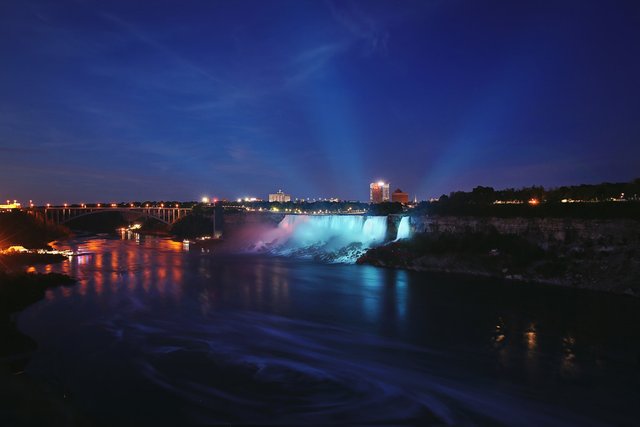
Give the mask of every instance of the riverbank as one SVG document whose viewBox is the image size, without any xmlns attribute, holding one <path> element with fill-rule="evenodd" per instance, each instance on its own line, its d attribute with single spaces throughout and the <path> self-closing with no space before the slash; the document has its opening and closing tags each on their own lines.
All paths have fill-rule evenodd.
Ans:
<svg viewBox="0 0 640 427">
<path fill-rule="evenodd" d="M 14 271 L 22 271 L 27 266 L 42 264 L 47 264 L 56 263 L 64 261 L 67 257 L 61 254 L 56 254 L 24 253 L 15 252 L 17 253 L 4 254 L 0 254 L 0 268 L 2 268 Z"/>
<path fill-rule="evenodd" d="M 0 413 L 4 422 L 8 425 L 61 425 L 94 425 L 82 416 L 67 402 L 68 395 L 55 391 L 48 384 L 30 376 L 25 371 L 33 353 L 37 348 L 37 343 L 30 337 L 22 333 L 17 326 L 17 314 L 31 305 L 43 299 L 47 290 L 60 286 L 69 286 L 75 284 L 76 280 L 66 275 L 54 273 L 42 274 L 19 272 L 7 272 L 0 269 L 0 398 L 6 407 L 15 408 L 9 413 Z M 19 260 L 13 260 L 16 264 Z"/>
<path fill-rule="evenodd" d="M 640 297 L 640 261 L 636 255 L 640 252 L 640 243 L 635 237 L 638 230 L 638 222 L 629 222 L 603 225 L 565 222 L 562 231 L 554 223 L 546 229 L 536 226 L 529 220 L 499 220 L 498 227 L 491 220 L 483 221 L 456 218 L 436 219 L 424 226 L 425 219 L 414 221 L 414 226 L 421 223 L 426 231 L 416 233 L 412 238 L 369 249 L 356 263 L 383 267 L 422 271 L 463 274 L 588 289 Z M 589 231 L 598 228 L 598 234 Z"/>
<path fill-rule="evenodd" d="M 0 270 L 0 360 L 13 359 L 16 355 L 23 354 L 30 347 L 25 345 L 29 340 L 17 330 L 14 315 L 34 303 L 42 299 L 48 289 L 59 286 L 68 286 L 75 283 L 75 279 L 63 274 L 53 273 L 44 274 L 28 273 L 11 273 Z"/>
</svg>

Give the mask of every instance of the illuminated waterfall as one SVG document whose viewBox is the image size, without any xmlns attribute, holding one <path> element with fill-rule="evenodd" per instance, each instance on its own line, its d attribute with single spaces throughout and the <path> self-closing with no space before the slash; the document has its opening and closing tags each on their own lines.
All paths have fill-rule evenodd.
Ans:
<svg viewBox="0 0 640 427">
<path fill-rule="evenodd" d="M 259 250 L 266 250 L 275 254 L 317 258 L 332 262 L 353 262 L 370 247 L 384 242 L 387 230 L 387 216 L 333 215 L 314 216 L 306 215 L 286 215 L 275 230 L 267 234 L 258 246 Z"/>
<path fill-rule="evenodd" d="M 405 217 L 402 217 L 400 222 L 398 226 L 397 236 L 395 240 L 406 239 L 410 237 L 411 235 L 410 222 L 410 218 L 407 216 L 403 216 Z"/>
</svg>

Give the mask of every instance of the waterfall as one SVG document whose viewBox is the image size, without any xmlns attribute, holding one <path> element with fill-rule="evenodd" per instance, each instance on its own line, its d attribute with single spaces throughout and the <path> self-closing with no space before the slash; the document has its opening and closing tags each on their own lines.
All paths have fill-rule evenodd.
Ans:
<svg viewBox="0 0 640 427">
<path fill-rule="evenodd" d="M 316 258 L 332 262 L 353 262 L 370 247 L 384 242 L 387 230 L 387 216 L 333 215 L 314 216 L 310 215 L 286 215 L 275 230 L 270 231 L 257 246 L 258 250 L 265 250 L 275 254 Z"/>
<path fill-rule="evenodd" d="M 373 217 L 369 217 L 366 219 L 362 228 L 362 233 L 364 237 L 364 242 L 375 243 L 379 243 L 383 241 L 386 235 L 387 227 L 387 216 L 375 216 Z"/>
<path fill-rule="evenodd" d="M 411 236 L 410 219 L 408 216 L 403 216 L 405 217 L 402 217 L 400 222 L 398 226 L 397 236 L 395 240 L 406 239 L 410 237 Z"/>
</svg>

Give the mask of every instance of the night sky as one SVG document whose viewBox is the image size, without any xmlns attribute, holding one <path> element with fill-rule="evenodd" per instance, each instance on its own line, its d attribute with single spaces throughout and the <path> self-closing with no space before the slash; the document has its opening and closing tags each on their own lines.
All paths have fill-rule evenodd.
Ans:
<svg viewBox="0 0 640 427">
<path fill-rule="evenodd" d="M 262 196 L 281 188 L 295 197 L 334 197 L 367 200 L 369 181 L 384 179 L 421 199 L 485 184 L 499 188 L 532 185 L 552 186 L 609 181 L 628 181 L 640 175 L 640 2 L 592 1 L 339 1 L 51 1 L 3 0 L 0 4 L 0 199 L 32 199 L 37 203 L 148 200 L 195 200 L 205 195 L 235 199 L 241 196 Z"/>
</svg>

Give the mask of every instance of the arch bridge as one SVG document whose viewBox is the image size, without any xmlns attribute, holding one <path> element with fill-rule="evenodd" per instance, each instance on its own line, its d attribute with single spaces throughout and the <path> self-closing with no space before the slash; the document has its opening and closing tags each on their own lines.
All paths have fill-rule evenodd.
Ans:
<svg viewBox="0 0 640 427">
<path fill-rule="evenodd" d="M 45 221 L 57 224 L 64 224 L 70 221 L 82 217 L 107 212 L 113 212 L 132 213 L 143 217 L 155 219 L 166 224 L 171 225 L 191 213 L 192 208 L 172 207 L 125 207 L 119 206 L 117 207 L 54 207 L 36 208 L 36 215 L 42 215 Z"/>
</svg>

